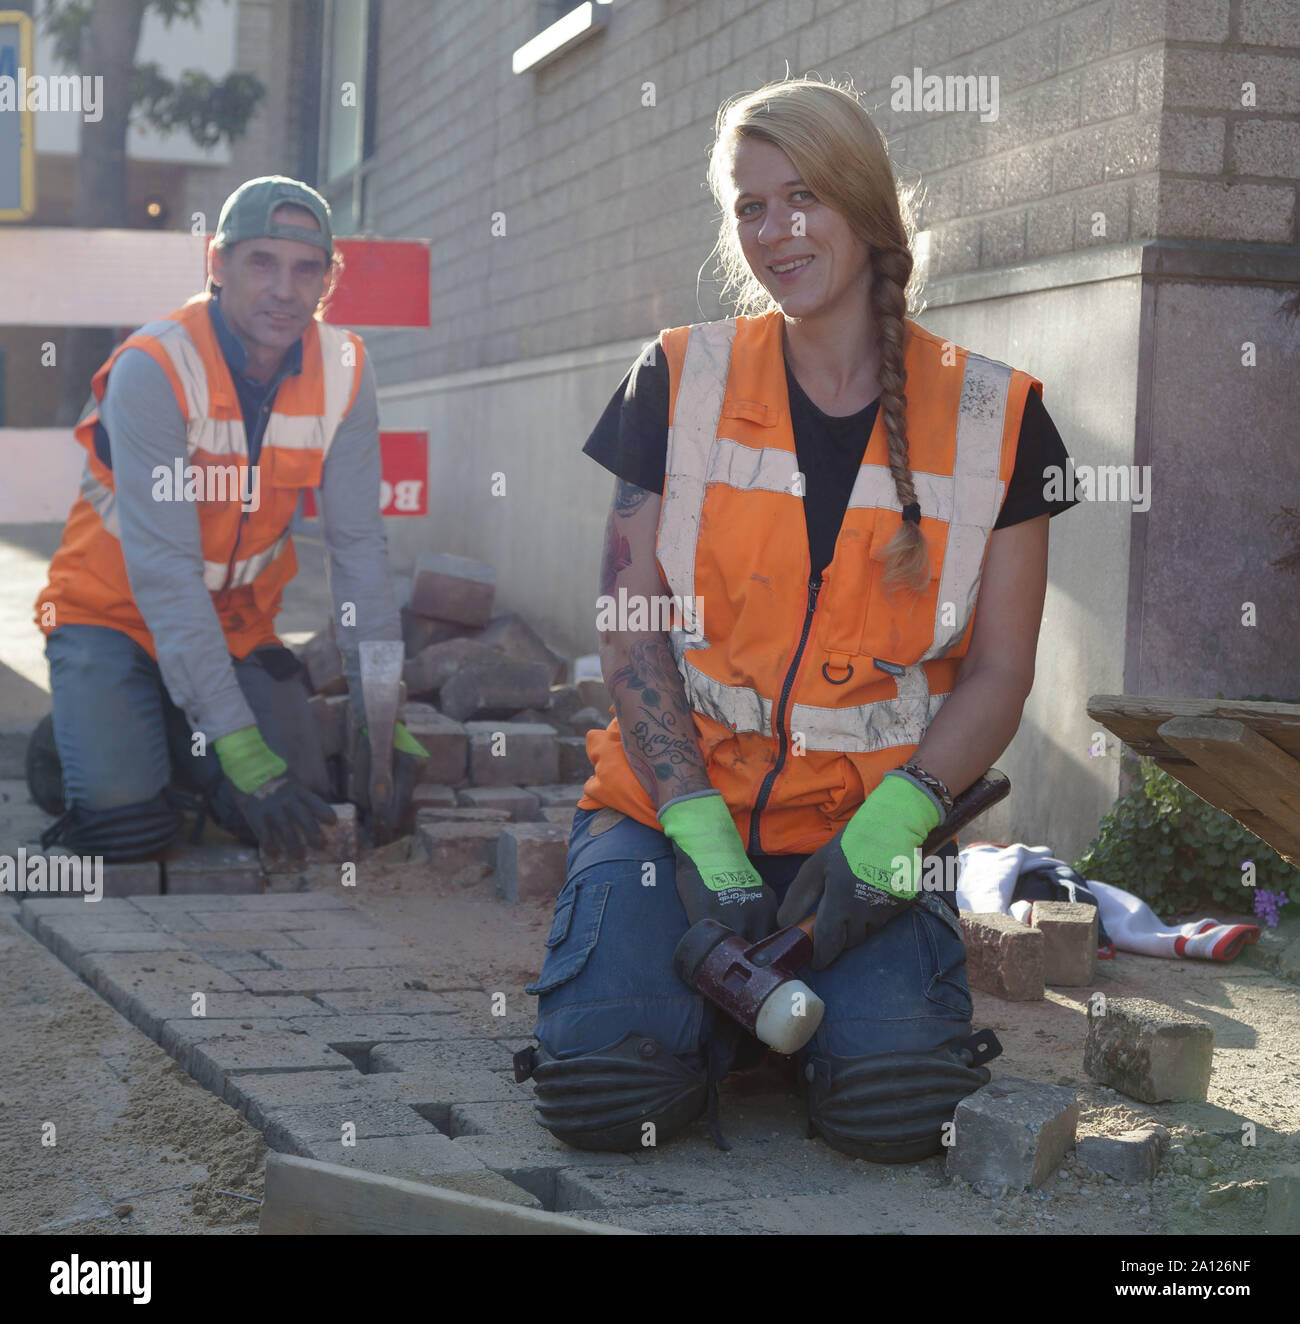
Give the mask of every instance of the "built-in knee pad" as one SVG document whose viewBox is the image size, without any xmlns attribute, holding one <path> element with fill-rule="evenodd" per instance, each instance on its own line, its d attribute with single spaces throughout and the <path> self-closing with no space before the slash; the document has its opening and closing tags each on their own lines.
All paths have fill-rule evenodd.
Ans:
<svg viewBox="0 0 1300 1324">
<path fill-rule="evenodd" d="M 970 1051 L 973 1040 L 955 1041 L 933 1052 L 899 1052 L 851 1058 L 810 1055 L 804 1067 L 810 1127 L 836 1149 L 854 1157 L 881 1163 L 911 1163 L 927 1158 L 943 1149 L 943 1130 L 962 1098 L 990 1081 L 991 1073 L 979 1063 L 999 1054 L 1002 1048 L 992 1040 L 997 1050 L 983 1055 Z M 991 1032 L 984 1031 L 974 1038 L 985 1042 Z"/>
<path fill-rule="evenodd" d="M 25 772 L 28 789 L 34 801 L 44 812 L 53 816 L 61 815 L 65 809 L 61 760 L 55 740 L 52 714 L 48 714 L 39 722 L 29 738 L 25 759 Z"/>
<path fill-rule="evenodd" d="M 73 805 L 42 834 L 41 845 L 47 848 L 54 844 L 64 845 L 74 854 L 98 856 L 108 863 L 148 858 L 175 841 L 183 830 L 184 816 L 165 790 L 146 801 L 108 809 L 92 810 L 82 805 Z"/>
<path fill-rule="evenodd" d="M 541 1125 L 562 1141 L 578 1149 L 624 1151 L 640 1149 L 646 1142 L 646 1123 L 653 1124 L 655 1144 L 683 1130 L 707 1109 L 706 1073 L 688 1066 L 654 1037 L 632 1030 L 614 1045 L 590 1053 L 564 1059 L 554 1058 L 541 1049 L 527 1050 L 536 1092 L 536 1116 Z"/>
</svg>

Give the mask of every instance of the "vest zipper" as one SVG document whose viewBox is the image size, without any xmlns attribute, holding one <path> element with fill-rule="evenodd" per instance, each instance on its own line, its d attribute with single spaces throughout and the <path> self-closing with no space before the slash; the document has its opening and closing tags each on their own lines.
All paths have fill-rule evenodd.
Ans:
<svg viewBox="0 0 1300 1324">
<path fill-rule="evenodd" d="M 751 817 L 748 851 L 750 855 L 761 854 L 759 821 L 761 813 L 768 801 L 775 780 L 784 766 L 789 744 L 785 727 L 785 720 L 788 701 L 809 635 L 822 579 L 818 577 L 809 579 L 807 605 L 801 636 L 797 649 L 784 681 L 774 721 L 774 727 L 778 735 L 779 748 L 777 761 L 762 782 Z"/>
<path fill-rule="evenodd" d="M 245 524 L 248 518 L 248 512 L 242 512 L 235 540 L 228 562 L 225 580 L 219 592 L 224 593 L 228 590 L 233 573 L 233 568 Z"/>
</svg>

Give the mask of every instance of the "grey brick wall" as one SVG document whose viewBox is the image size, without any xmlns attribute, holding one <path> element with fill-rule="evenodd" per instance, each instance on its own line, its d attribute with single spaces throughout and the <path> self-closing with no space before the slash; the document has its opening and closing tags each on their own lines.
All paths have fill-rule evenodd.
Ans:
<svg viewBox="0 0 1300 1324">
<path fill-rule="evenodd" d="M 1300 147 L 1293 122 L 1300 103 L 1300 12 L 1291 0 L 1095 0 L 968 0 L 936 5 L 927 0 L 641 0 L 613 5 L 608 29 L 545 68 L 516 77 L 509 53 L 535 33 L 534 0 L 384 0 L 377 155 L 369 223 L 377 233 L 434 239 L 433 329 L 429 336 L 372 336 L 384 382 L 394 383 L 643 335 L 648 328 L 721 316 L 710 259 L 715 217 L 703 176 L 716 111 L 723 98 L 789 72 L 853 79 L 887 138 L 902 178 L 925 185 L 919 225 L 932 231 L 929 276 L 936 278 L 1158 236 L 1293 242 Z M 997 75 L 1000 116 L 984 124 L 975 113 L 894 112 L 890 107 L 890 80 L 918 66 L 926 73 Z M 1240 105 L 1245 81 L 1256 83 L 1257 107 Z M 641 105 L 644 82 L 655 84 L 655 106 Z M 489 232 L 495 213 L 505 216 L 505 236 Z"/>
</svg>

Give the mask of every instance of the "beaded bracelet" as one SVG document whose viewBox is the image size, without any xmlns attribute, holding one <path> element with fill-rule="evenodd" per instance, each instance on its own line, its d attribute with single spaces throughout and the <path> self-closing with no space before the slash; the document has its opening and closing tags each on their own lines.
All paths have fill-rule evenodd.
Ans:
<svg viewBox="0 0 1300 1324">
<path fill-rule="evenodd" d="M 910 761 L 901 766 L 900 770 L 911 775 L 924 784 L 938 796 L 942 802 L 947 813 L 951 813 L 953 809 L 953 800 L 945 784 L 935 776 L 927 772 L 914 762 Z"/>
</svg>

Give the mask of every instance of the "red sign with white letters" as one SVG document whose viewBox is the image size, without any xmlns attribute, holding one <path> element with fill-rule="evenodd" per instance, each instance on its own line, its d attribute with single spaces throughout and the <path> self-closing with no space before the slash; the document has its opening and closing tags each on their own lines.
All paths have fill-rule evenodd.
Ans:
<svg viewBox="0 0 1300 1324">
<path fill-rule="evenodd" d="M 392 432 L 384 431 L 379 434 L 381 453 L 381 471 L 380 509 L 383 516 L 422 516 L 428 514 L 428 432 Z M 314 492 L 308 489 L 303 496 L 303 516 L 314 519 L 319 514 Z"/>
</svg>

